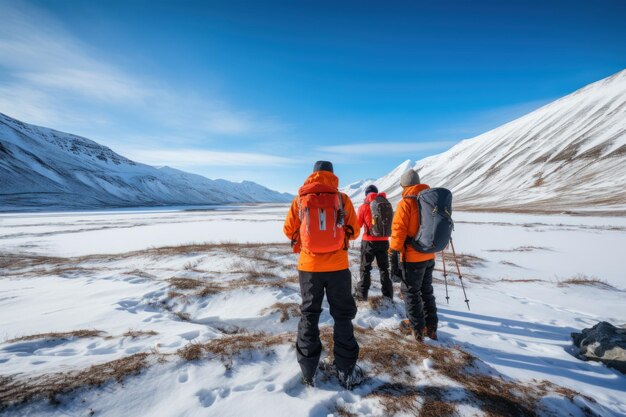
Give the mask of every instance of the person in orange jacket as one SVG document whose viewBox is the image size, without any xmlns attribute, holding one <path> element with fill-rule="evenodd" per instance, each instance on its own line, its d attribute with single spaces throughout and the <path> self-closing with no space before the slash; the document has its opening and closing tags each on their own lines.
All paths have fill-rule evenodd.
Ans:
<svg viewBox="0 0 626 417">
<path fill-rule="evenodd" d="M 345 387 L 349 389 L 358 384 L 364 378 L 361 369 L 356 365 L 359 349 L 354 333 L 352 322 L 357 312 L 356 304 L 351 292 L 352 277 L 349 269 L 348 250 L 348 241 L 356 239 L 359 234 L 358 219 L 351 201 L 347 195 L 338 191 L 338 178 L 334 175 L 332 163 L 325 161 L 317 161 L 314 167 L 314 172 L 306 179 L 297 196 L 292 203 L 284 224 L 284 234 L 291 240 L 294 247 L 299 248 L 298 271 L 302 299 L 300 319 L 296 344 L 297 359 L 300 365 L 305 385 L 313 386 L 322 348 L 318 323 L 325 293 L 334 322 L 334 364 L 339 382 Z M 329 232 L 323 236 L 335 236 L 336 228 L 343 229 L 339 234 L 344 241 L 338 242 L 339 249 L 330 251 L 318 252 L 310 250 L 307 246 L 316 244 L 311 241 L 316 239 L 313 229 Z M 319 202 L 310 209 L 306 205 L 309 197 L 323 199 L 327 197 L 341 206 L 340 210 L 331 214 L 327 209 L 318 212 Z M 302 235 L 311 231 L 307 237 Z"/>
<path fill-rule="evenodd" d="M 436 340 L 438 320 L 436 302 L 432 282 L 432 275 L 435 263 L 435 255 L 417 252 L 411 245 L 406 243 L 407 239 L 416 236 L 419 228 L 419 207 L 415 198 L 406 198 L 410 196 L 417 196 L 420 192 L 429 188 L 427 184 L 421 184 L 418 173 L 414 170 L 408 170 L 401 177 L 400 183 L 403 188 L 402 199 L 398 204 L 392 223 L 392 233 L 390 241 L 390 252 L 399 252 L 402 260 L 401 265 L 403 272 L 401 290 L 405 303 L 405 309 L 408 320 L 403 321 L 402 327 L 410 327 L 417 341 L 422 341 L 424 336 Z"/>
</svg>

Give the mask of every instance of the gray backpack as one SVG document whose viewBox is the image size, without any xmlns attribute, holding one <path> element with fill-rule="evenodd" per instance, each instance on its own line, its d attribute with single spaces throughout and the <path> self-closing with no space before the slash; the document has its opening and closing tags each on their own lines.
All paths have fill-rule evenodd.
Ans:
<svg viewBox="0 0 626 417">
<path fill-rule="evenodd" d="M 416 236 L 407 238 L 407 242 L 417 251 L 423 253 L 433 253 L 441 251 L 447 246 L 450 240 L 453 227 L 453 221 L 451 217 L 452 209 L 452 194 L 448 189 L 442 188 L 431 188 L 421 192 L 416 196 L 407 196 L 404 198 L 412 198 L 416 199 L 419 210 L 419 228 Z"/>
<path fill-rule="evenodd" d="M 376 237 L 391 237 L 391 227 L 393 219 L 393 209 L 391 204 L 385 197 L 378 195 L 375 199 L 370 202 L 370 207 L 372 218 L 371 226 L 369 230 L 369 235 Z"/>
</svg>

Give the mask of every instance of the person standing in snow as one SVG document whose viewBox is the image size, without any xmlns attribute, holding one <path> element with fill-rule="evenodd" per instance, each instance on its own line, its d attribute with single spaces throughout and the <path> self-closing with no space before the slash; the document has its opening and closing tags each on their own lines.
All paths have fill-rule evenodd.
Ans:
<svg viewBox="0 0 626 417">
<path fill-rule="evenodd" d="M 403 271 L 401 290 L 405 303 L 407 319 L 401 323 L 401 327 L 406 330 L 410 329 L 417 341 L 422 341 L 425 336 L 437 341 L 437 327 L 438 323 L 437 310 L 432 281 L 432 275 L 435 263 L 435 254 L 430 254 L 418 252 L 410 245 L 406 244 L 407 238 L 411 239 L 417 235 L 419 227 L 419 207 L 415 198 L 409 198 L 409 196 L 417 196 L 421 191 L 431 188 L 427 185 L 420 183 L 419 174 L 414 170 L 408 170 L 401 177 L 400 183 L 403 188 L 402 199 L 398 205 L 393 219 L 390 243 L 390 253 L 396 252 L 400 254 Z"/>
<path fill-rule="evenodd" d="M 358 216 L 359 228 L 365 227 L 361 244 L 361 254 L 360 279 L 355 288 L 355 299 L 366 302 L 371 282 L 371 276 L 372 264 L 375 259 L 380 272 L 382 295 L 390 300 L 393 300 L 393 286 L 389 272 L 389 235 L 393 213 L 391 205 L 387 200 L 385 193 L 378 193 L 377 187 L 371 183 L 365 190 L 365 199 L 363 204 L 359 207 Z M 372 210 L 375 212 L 374 217 Z"/>
<path fill-rule="evenodd" d="M 304 385 L 313 386 L 322 348 L 318 323 L 325 293 L 330 307 L 330 313 L 334 321 L 334 365 L 339 383 L 349 390 L 363 380 L 362 370 L 356 365 L 359 349 L 354 333 L 352 322 L 357 312 L 357 307 L 351 292 L 352 282 L 348 259 L 348 243 L 359 236 L 358 220 L 353 206 L 348 196 L 338 191 L 338 178 L 334 175 L 332 162 L 324 161 L 317 161 L 314 166 L 313 172 L 305 181 L 292 203 L 284 224 L 284 233 L 290 239 L 295 252 L 299 253 L 298 266 L 299 282 L 302 296 L 301 313 L 296 344 L 297 359 L 301 368 Z"/>
</svg>

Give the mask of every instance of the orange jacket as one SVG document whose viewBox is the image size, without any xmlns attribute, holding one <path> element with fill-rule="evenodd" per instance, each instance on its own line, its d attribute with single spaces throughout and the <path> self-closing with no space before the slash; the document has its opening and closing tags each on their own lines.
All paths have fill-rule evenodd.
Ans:
<svg viewBox="0 0 626 417">
<path fill-rule="evenodd" d="M 298 270 L 309 272 L 327 272 L 343 270 L 349 268 L 348 251 L 343 249 L 329 253 L 312 253 L 307 251 L 303 248 L 300 253 L 298 264 Z M 295 234 L 299 231 L 301 223 L 298 212 L 298 196 L 293 201 L 289 211 L 285 220 L 283 231 L 287 238 L 291 240 Z M 344 222 L 346 226 L 351 226 L 354 232 L 350 239 L 353 240 L 357 238 L 360 231 L 357 216 L 350 198 L 342 192 L 343 203 L 345 214 Z M 333 173 L 326 171 L 318 171 L 311 174 L 303 184 L 322 183 L 337 188 L 338 186 L 338 179 Z"/>
<path fill-rule="evenodd" d="M 392 223 L 392 233 L 390 241 L 390 248 L 402 253 L 404 262 L 420 262 L 435 259 L 435 254 L 427 254 L 418 252 L 409 245 L 405 245 L 406 237 L 413 237 L 417 234 L 419 227 L 419 208 L 415 199 L 411 198 L 403 198 L 410 195 L 416 196 L 422 191 L 430 187 L 425 184 L 420 184 L 404 188 L 402 193 L 403 199 L 398 204 Z"/>
</svg>

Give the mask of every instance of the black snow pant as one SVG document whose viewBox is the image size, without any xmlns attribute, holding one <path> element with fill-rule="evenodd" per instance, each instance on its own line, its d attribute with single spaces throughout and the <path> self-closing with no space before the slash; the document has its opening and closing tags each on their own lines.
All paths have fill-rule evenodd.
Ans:
<svg viewBox="0 0 626 417">
<path fill-rule="evenodd" d="M 436 303 L 432 283 L 432 275 L 435 263 L 433 259 L 422 262 L 410 262 L 404 263 L 404 269 L 403 280 L 401 284 L 401 289 L 405 303 L 406 315 L 410 322 L 412 327 L 416 332 L 420 332 L 422 328 L 427 327 L 433 330 L 437 329 L 438 320 Z"/>
<path fill-rule="evenodd" d="M 361 254 L 360 279 L 355 288 L 357 296 L 367 300 L 369 289 L 371 285 L 371 277 L 372 264 L 375 258 L 380 272 L 381 287 L 383 296 L 393 298 L 393 287 L 389 272 L 389 254 L 388 256 L 389 245 L 389 241 L 367 241 L 363 240 L 361 243 Z"/>
<path fill-rule="evenodd" d="M 301 317 L 298 328 L 298 335 L 296 344 L 297 356 L 303 375 L 307 379 L 312 379 L 315 374 L 321 354 L 322 348 L 318 323 L 322 308 L 322 304 L 325 292 L 330 308 L 330 313 L 334 321 L 334 358 L 336 369 L 347 372 L 351 371 L 356 363 L 359 351 L 359 347 L 355 337 L 352 323 L 357 311 L 357 307 L 351 292 L 351 274 L 349 269 L 330 272 L 311 272 L 299 271 L 299 280 L 302 298 L 301 311 Z"/>
<path fill-rule="evenodd" d="M 391 274 L 391 278 L 393 282 L 400 283 L 402 280 L 402 273 L 399 264 L 399 254 L 397 251 L 393 251 L 389 257 Z"/>
</svg>

